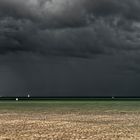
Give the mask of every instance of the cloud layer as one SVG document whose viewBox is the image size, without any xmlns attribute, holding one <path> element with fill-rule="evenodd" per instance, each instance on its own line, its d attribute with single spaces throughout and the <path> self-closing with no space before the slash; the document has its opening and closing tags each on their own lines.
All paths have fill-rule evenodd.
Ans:
<svg viewBox="0 0 140 140">
<path fill-rule="evenodd" d="M 103 54 L 109 54 L 121 52 L 138 51 L 140 43 L 140 14 L 140 0 L 123 0 L 125 1 L 117 0 L 62 0 L 1 0 L 0 3 L 0 54 L 14 53 L 25 52 L 29 52 L 38 53 L 47 56 L 82 57 L 86 58 L 95 56 Z"/>
</svg>

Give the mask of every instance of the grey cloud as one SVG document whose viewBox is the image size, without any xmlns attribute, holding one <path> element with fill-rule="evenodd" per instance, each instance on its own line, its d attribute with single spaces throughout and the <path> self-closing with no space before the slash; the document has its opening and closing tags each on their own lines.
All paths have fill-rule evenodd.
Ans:
<svg viewBox="0 0 140 140">
<path fill-rule="evenodd" d="M 139 1 L 135 0 L 132 2 L 129 0 L 120 1 L 104 0 L 92 0 L 94 1 L 86 0 L 77 1 L 64 0 L 11 0 L 1 0 L 0 3 L 0 54 L 24 52 L 30 52 L 39 53 L 47 56 L 82 57 L 86 58 L 91 57 L 98 55 L 105 54 L 109 54 L 134 50 L 135 51 L 139 50 L 139 46 L 140 44 L 138 27 L 137 25 L 137 29 L 134 24 L 139 22 Z"/>
<path fill-rule="evenodd" d="M 12 1 L 6 0 L 1 0 L 0 3 L 0 15 L 6 16 L 10 16 L 21 19 L 22 18 L 32 19 L 39 20 L 38 22 L 42 22 L 46 24 L 46 26 L 68 26 L 73 26 L 71 27 L 77 26 L 81 24 L 84 26 L 87 22 L 87 20 L 91 20 L 95 15 L 95 18 L 101 17 L 114 16 L 126 18 L 126 19 L 139 20 L 140 18 L 139 14 L 140 10 L 140 4 L 139 0 L 133 0 L 135 1 L 127 0 L 122 1 L 120 0 L 114 0 L 116 1 L 108 0 L 77 0 L 73 1 L 69 0 L 10 0 Z"/>
<path fill-rule="evenodd" d="M 118 0 L 113 0 L 115 1 L 109 0 L 94 0 L 92 1 L 88 0 L 88 1 L 89 2 L 85 1 L 85 4 L 88 12 L 90 12 L 97 16 L 103 16 L 101 17 L 110 16 L 118 16 L 122 17 L 126 19 L 133 20 L 139 20 L 140 18 L 139 14 L 140 10 L 139 7 L 140 9 L 140 1 L 138 0 L 130 1 L 132 0 L 122 0 L 124 1 Z"/>
</svg>

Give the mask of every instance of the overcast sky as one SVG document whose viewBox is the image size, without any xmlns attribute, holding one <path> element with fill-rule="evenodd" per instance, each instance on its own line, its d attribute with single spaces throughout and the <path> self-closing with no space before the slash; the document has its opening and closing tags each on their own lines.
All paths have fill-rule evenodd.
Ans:
<svg viewBox="0 0 140 140">
<path fill-rule="evenodd" d="M 140 96 L 140 0 L 0 0 L 0 96 L 13 96 L 20 95 L 25 96 L 29 92 L 33 96 Z"/>
</svg>

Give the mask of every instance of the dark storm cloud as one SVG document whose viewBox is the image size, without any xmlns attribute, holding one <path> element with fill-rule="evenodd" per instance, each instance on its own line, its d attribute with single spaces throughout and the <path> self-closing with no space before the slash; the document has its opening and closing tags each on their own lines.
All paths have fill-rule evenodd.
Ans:
<svg viewBox="0 0 140 140">
<path fill-rule="evenodd" d="M 0 54 L 13 53 L 24 52 L 28 52 L 39 53 L 48 56 L 55 56 L 86 57 L 84 58 L 91 57 L 101 54 L 109 54 L 121 52 L 128 52 L 132 50 L 139 50 L 140 41 L 139 38 L 139 32 L 140 28 L 139 25 L 140 15 L 139 17 L 140 9 L 140 4 L 139 0 L 133 0 L 135 1 L 127 0 L 122 1 L 120 0 L 78 0 L 36 0 L 1 0 L 0 3 Z"/>
<path fill-rule="evenodd" d="M 140 76 L 140 68 L 139 64 L 140 56 L 140 0 L 58 0 L 0 0 L 0 80 L 0 95 L 27 95 L 26 91 L 30 89 L 32 95 L 37 96 L 104 96 L 139 95 L 140 87 L 139 88 Z"/>
<path fill-rule="evenodd" d="M 140 6 L 140 1 L 138 0 L 130 1 L 132 0 L 122 0 L 124 1 L 118 0 L 95 0 L 91 1 L 89 0 L 85 2 L 87 7 L 86 7 L 88 12 L 90 12 L 94 14 L 95 16 L 99 16 L 103 17 L 108 16 L 119 16 L 129 20 L 140 20 L 140 14 L 139 16 L 140 8 L 139 10 Z"/>
</svg>

